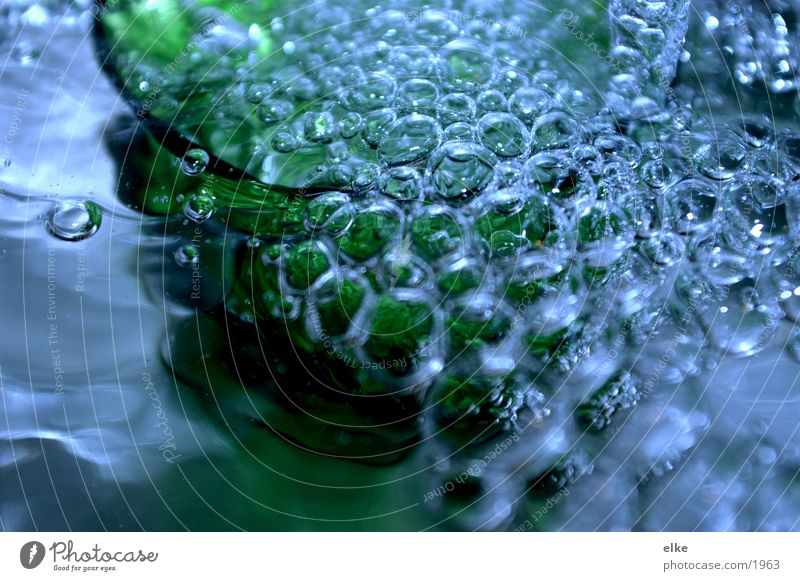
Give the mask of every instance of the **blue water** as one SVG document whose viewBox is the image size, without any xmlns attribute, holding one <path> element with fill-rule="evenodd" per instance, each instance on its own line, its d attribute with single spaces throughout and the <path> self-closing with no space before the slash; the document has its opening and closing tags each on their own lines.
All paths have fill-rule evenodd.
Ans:
<svg viewBox="0 0 800 581">
<path fill-rule="evenodd" d="M 203 401 L 177 378 L 164 362 L 170 360 L 169 338 L 181 329 L 212 325 L 203 314 L 172 301 L 175 281 L 190 281 L 191 271 L 176 269 L 173 256 L 179 238 L 164 234 L 159 221 L 128 208 L 119 199 L 119 144 L 136 123 L 129 107 L 96 65 L 88 4 L 9 2 L 0 5 L 0 180 L 0 281 L 0 527 L 4 530 L 337 530 L 346 529 L 509 528 L 562 530 L 784 530 L 800 528 L 799 364 L 793 353 L 792 324 L 784 320 L 768 348 L 749 358 L 722 357 L 699 376 L 670 384 L 607 443 L 609 461 L 580 478 L 542 512 L 541 503 L 523 498 L 511 468 L 529 455 L 529 451 L 504 452 L 495 466 L 503 466 L 488 492 L 463 509 L 441 510 L 445 467 L 431 466 L 428 451 L 419 450 L 389 466 L 369 466 L 319 454 L 249 421 L 246 398 L 212 356 L 192 361 L 193 371 L 228 387 L 225 401 Z M 72 242 L 52 235 L 53 215 L 67 231 L 84 216 L 74 205 L 91 201 L 101 210 L 103 219 L 87 237 Z M 653 464 L 658 459 L 646 480 L 632 477 L 629 467 Z M 219 421 L 212 412 L 219 405 L 235 426 Z M 277 422 L 294 420 L 267 402 Z"/>
</svg>

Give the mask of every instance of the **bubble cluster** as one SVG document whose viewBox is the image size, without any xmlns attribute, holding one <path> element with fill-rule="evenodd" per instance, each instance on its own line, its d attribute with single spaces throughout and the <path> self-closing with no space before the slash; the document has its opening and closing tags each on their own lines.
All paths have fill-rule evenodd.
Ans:
<svg viewBox="0 0 800 581">
<path fill-rule="evenodd" d="M 731 72 L 736 82 L 744 86 L 764 85 L 770 91 L 777 94 L 792 93 L 798 87 L 796 79 L 800 57 L 797 46 L 798 38 L 798 20 L 797 7 L 792 2 L 774 1 L 761 3 L 737 2 L 699 2 L 699 8 L 705 12 L 704 25 L 709 35 L 717 39 L 721 50 L 731 64 Z"/>
</svg>

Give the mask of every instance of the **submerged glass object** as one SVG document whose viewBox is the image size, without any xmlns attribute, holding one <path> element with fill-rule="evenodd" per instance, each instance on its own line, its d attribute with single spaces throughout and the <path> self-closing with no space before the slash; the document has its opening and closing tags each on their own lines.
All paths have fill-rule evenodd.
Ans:
<svg viewBox="0 0 800 581">
<path fill-rule="evenodd" d="M 725 107 L 727 89 L 699 87 L 681 80 L 681 64 L 690 60 L 701 69 L 714 57 L 687 51 L 705 39 L 691 36 L 689 1 L 621 0 L 602 2 L 563 1 L 546 7 L 512 2 L 450 1 L 435 9 L 423 2 L 330 0 L 299 10 L 289 1 L 153 0 L 116 2 L 100 13 L 97 30 L 102 57 L 151 132 L 157 156 L 172 156 L 180 176 L 168 190 L 148 188 L 135 200 L 146 212 L 201 224 L 238 247 L 221 308 L 314 379 L 292 390 L 358 400 L 348 412 L 366 419 L 359 429 L 380 431 L 377 420 L 392 406 L 411 428 L 387 434 L 381 450 L 396 450 L 424 434 L 458 460 L 514 435 L 514 451 L 501 454 L 486 482 L 507 471 L 532 482 L 567 486 L 606 456 L 605 445 L 640 407 L 654 406 L 665 414 L 664 434 L 681 433 L 680 446 L 657 434 L 633 455 L 642 480 L 668 472 L 709 426 L 704 412 L 659 399 L 659 388 L 688 380 L 722 356 L 750 357 L 768 347 L 791 304 L 792 290 L 765 282 L 795 256 L 800 134 L 796 132 L 796 101 L 778 109 L 770 120 Z M 788 78 L 757 69 L 746 88 L 784 94 Z M 509 482 L 496 486 L 499 506 L 524 494 Z M 770 21 L 778 52 L 784 35 L 776 16 Z M 284 427 L 294 437 L 324 447 L 319 438 Z M 495 528 L 510 526 L 511 508 L 504 519 L 485 519 Z M 546 485 L 530 485 L 534 497 Z"/>
</svg>

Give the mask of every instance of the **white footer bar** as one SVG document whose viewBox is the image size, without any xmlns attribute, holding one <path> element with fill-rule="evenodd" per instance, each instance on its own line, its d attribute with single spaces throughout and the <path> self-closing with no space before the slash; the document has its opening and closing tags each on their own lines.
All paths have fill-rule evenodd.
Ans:
<svg viewBox="0 0 800 581">
<path fill-rule="evenodd" d="M 789 533 L 557 533 L 451 534 L 347 533 L 0 533 L 0 579 L 169 579 L 173 576 L 199 575 L 201 580 L 221 576 L 225 579 L 241 579 L 240 575 L 258 575 L 260 579 L 300 580 L 307 581 L 318 579 L 351 581 L 455 579 L 500 580 L 513 577 L 532 581 L 542 579 L 605 579 L 647 581 L 654 579 L 800 579 L 800 535 Z"/>
</svg>

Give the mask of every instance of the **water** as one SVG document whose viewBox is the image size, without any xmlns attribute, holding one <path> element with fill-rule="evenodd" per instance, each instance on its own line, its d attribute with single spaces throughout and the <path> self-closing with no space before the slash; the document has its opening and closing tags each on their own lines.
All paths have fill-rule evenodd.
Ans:
<svg viewBox="0 0 800 581">
<path fill-rule="evenodd" d="M 7 529 L 199 529 L 782 530 L 797 529 L 798 413 L 795 285 L 798 176 L 797 94 L 793 90 L 795 11 L 777 1 L 769 18 L 756 8 L 704 1 L 659 3 L 613 0 L 607 10 L 574 2 L 519 12 L 502 3 L 462 2 L 430 10 L 412 1 L 382 10 L 366 4 L 328 2 L 313 21 L 304 13 L 281 19 L 249 9 L 203 9 L 136 68 L 115 60 L 141 113 L 168 120 L 195 146 L 176 154 L 150 141 L 126 100 L 94 63 L 89 6 L 8 4 L 2 14 L 6 116 L 2 207 L 7 333 L 2 351 L 3 437 L 0 524 Z M 217 168 L 219 158 L 249 173 L 244 182 Z M 195 56 L 178 60 L 173 50 L 188 40 Z M 724 58 L 709 48 L 714 41 L 732 45 Z M 744 37 L 755 29 L 754 58 Z M 322 44 L 312 34 L 331 25 Z M 607 62 L 597 48 L 611 42 Z M 726 58 L 734 78 L 721 77 Z"/>
</svg>

